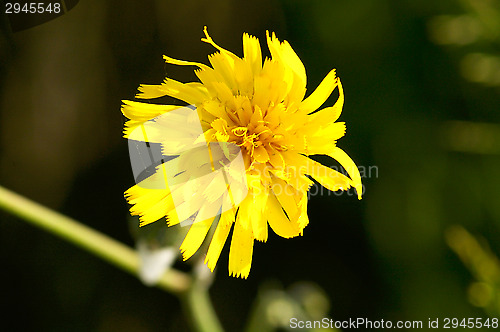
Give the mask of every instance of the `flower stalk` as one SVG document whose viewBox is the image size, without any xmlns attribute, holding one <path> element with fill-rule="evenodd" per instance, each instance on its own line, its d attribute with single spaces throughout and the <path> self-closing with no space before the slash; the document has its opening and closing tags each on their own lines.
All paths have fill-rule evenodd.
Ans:
<svg viewBox="0 0 500 332">
<path fill-rule="evenodd" d="M 139 258 L 137 253 L 131 248 L 95 230 L 72 219 L 0 186 L 0 208 L 28 222 L 84 249 L 107 262 L 137 277 L 139 267 Z M 223 331 L 209 298 L 208 289 L 185 273 L 174 269 L 169 269 L 158 282 L 157 287 L 178 296 L 185 304 L 187 309 L 192 317 L 193 323 L 197 331 Z"/>
</svg>

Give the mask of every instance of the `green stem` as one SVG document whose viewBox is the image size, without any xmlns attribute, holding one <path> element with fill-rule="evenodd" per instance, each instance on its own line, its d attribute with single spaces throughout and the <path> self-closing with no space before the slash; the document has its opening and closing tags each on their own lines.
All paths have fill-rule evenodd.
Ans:
<svg viewBox="0 0 500 332">
<path fill-rule="evenodd" d="M 139 258 L 135 251 L 131 248 L 70 218 L 23 197 L 0 186 L 0 207 L 9 212 L 27 221 L 32 224 L 58 236 L 90 252 L 108 262 L 136 276 L 139 268 Z M 191 279 L 187 274 L 174 270 L 169 270 L 158 283 L 158 287 L 170 292 L 175 293 L 184 292 L 190 287 Z"/>
<path fill-rule="evenodd" d="M 222 332 L 223 330 L 215 312 L 210 299 L 207 285 L 203 284 L 200 280 L 196 280 L 185 294 L 181 298 L 182 301 L 187 311 L 189 312 L 193 322 L 198 332 Z"/>
<path fill-rule="evenodd" d="M 0 186 L 0 207 L 32 224 L 58 236 L 86 250 L 131 274 L 137 276 L 139 268 L 139 258 L 136 252 L 131 248 L 89 227 Z M 179 296 L 185 304 L 193 319 L 194 324 L 198 332 L 218 332 L 223 330 L 213 308 L 209 297 L 208 290 L 200 281 L 195 280 L 185 273 L 170 268 L 158 282 L 157 287 Z"/>
</svg>

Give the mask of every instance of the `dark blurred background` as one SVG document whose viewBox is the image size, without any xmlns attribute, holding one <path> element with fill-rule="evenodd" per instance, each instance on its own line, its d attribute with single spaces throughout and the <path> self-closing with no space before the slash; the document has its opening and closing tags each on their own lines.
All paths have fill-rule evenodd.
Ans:
<svg viewBox="0 0 500 332">
<path fill-rule="evenodd" d="M 274 31 L 280 39 L 287 39 L 305 64 L 310 92 L 333 67 L 342 79 L 346 99 L 341 121 L 347 122 L 347 135 L 337 143 L 364 169 L 365 194 L 361 202 L 350 194 L 312 196 L 308 207 L 310 222 L 302 237 L 286 240 L 272 234 L 266 244 L 256 243 L 249 280 L 232 279 L 227 273 L 228 245 L 224 247 L 210 294 L 226 331 L 242 331 L 265 284 L 285 292 L 304 280 L 320 288 L 327 300 L 327 315 L 337 320 L 361 317 L 377 320 L 426 320 L 438 318 L 499 317 L 498 276 L 481 278 L 499 266 L 495 253 L 500 254 L 500 5 L 493 0 L 402 1 L 391 0 L 326 1 L 270 0 L 244 1 L 83 1 L 64 15 L 34 28 L 12 33 L 7 17 L 3 14 L 0 47 L 0 184 L 79 220 L 129 245 L 134 245 L 127 220 L 128 208 L 122 194 L 133 182 L 126 142 L 121 133 L 125 120 L 120 111 L 121 99 L 132 99 L 140 83 L 157 84 L 167 75 L 183 82 L 196 80 L 191 68 L 165 65 L 161 55 L 207 63 L 207 56 L 216 50 L 200 41 L 204 24 L 218 44 L 242 56 L 242 33 L 247 32 L 258 37 L 266 53 L 265 30 Z M 186 331 L 190 326 L 175 296 L 142 285 L 140 281 L 64 241 L 0 211 L 0 251 L 2 323 L 10 331 Z M 488 262 L 474 260 L 473 239 L 477 239 L 487 254 Z M 455 236 L 454 224 L 471 233 L 471 238 Z"/>
</svg>

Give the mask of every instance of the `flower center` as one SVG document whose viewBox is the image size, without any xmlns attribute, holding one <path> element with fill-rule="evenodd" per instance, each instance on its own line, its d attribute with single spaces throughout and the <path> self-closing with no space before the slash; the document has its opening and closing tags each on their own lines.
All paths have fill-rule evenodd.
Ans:
<svg viewBox="0 0 500 332">
<path fill-rule="evenodd" d="M 247 148 L 246 149 L 252 158 L 254 155 L 255 149 L 264 146 L 264 149 L 267 141 L 261 138 L 263 133 L 270 132 L 270 130 L 266 128 L 266 129 L 258 133 L 254 132 L 250 132 L 247 127 L 236 127 L 230 131 L 235 135 L 234 143 L 241 147 Z"/>
<path fill-rule="evenodd" d="M 237 111 L 226 108 L 225 111 L 230 121 L 226 121 L 222 117 L 211 122 L 213 139 L 226 142 L 234 143 L 240 147 L 245 157 L 247 168 L 256 163 L 263 164 L 267 163 L 276 152 L 288 150 L 289 146 L 288 142 L 284 123 L 283 119 L 287 117 L 286 108 L 281 104 L 271 106 L 266 110 L 262 111 L 259 106 L 255 105 L 248 107 L 241 107 Z"/>
</svg>

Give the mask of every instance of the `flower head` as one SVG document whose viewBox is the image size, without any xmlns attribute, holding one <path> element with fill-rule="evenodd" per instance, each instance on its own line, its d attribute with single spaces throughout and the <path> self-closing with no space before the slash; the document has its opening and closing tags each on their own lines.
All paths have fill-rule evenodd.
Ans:
<svg viewBox="0 0 500 332">
<path fill-rule="evenodd" d="M 204 64 L 163 57 L 168 64 L 198 67 L 194 72 L 201 82 L 183 83 L 167 78 L 161 85 L 140 85 L 137 98 L 150 99 L 168 95 L 195 106 L 191 112 L 199 117 L 203 139 L 209 145 L 220 144 L 219 159 L 232 155 L 223 143 L 238 147 L 241 155 L 246 189 L 237 203 L 228 208 L 219 208 L 227 202 L 235 202 L 235 193 L 229 195 L 227 183 L 212 177 L 183 198 L 181 204 L 195 206 L 199 213 L 193 215 L 197 222 L 193 223 L 180 248 L 186 260 L 199 249 L 213 223 L 215 229 L 204 261 L 210 269 L 214 269 L 230 230 L 234 224 L 229 256 L 229 275 L 246 278 L 250 271 L 254 240 L 265 242 L 268 237 L 268 225 L 278 235 L 287 238 L 302 235 L 304 227 L 308 224 L 307 207 L 307 193 L 314 179 L 326 188 L 333 191 L 354 187 L 361 199 L 362 186 L 360 174 L 352 159 L 335 144 L 345 133 L 345 123 L 336 121 L 341 113 L 344 101 L 342 85 L 334 70 L 329 73 L 315 90 L 306 99 L 306 72 L 303 64 L 288 42 L 280 42 L 275 35 L 267 33 L 267 44 L 272 57 L 263 60 L 259 40 L 247 34 L 243 35 L 243 57 L 241 58 L 217 45 L 208 34 L 205 27 L 203 41 L 214 46 L 219 51 L 209 56 L 210 67 Z M 147 224 L 166 216 L 169 226 L 181 222 L 179 204 L 174 203 L 172 186 L 158 189 L 139 184 L 126 191 L 127 200 L 132 204 L 131 213 L 140 216 L 141 224 Z M 125 138 L 134 139 L 133 131 L 139 128 L 144 132 L 147 122 L 153 120 L 157 124 L 165 121 L 156 119 L 180 107 L 125 101 L 121 111 L 130 119 L 125 126 Z M 141 140 L 161 143 L 163 155 L 178 155 L 179 164 L 198 159 L 196 149 L 186 150 L 186 141 L 175 135 L 168 135 L 156 140 L 145 135 Z M 326 155 L 338 161 L 348 173 L 348 177 L 309 158 L 316 154 Z M 340 96 L 334 105 L 317 111 L 337 87 Z M 205 168 L 214 170 L 214 156 L 207 162 L 194 162 L 197 170 Z M 183 171 L 173 175 L 192 178 L 195 171 Z M 205 219 L 199 216 L 208 209 L 218 211 Z M 156 177 L 166 170 L 158 167 Z M 238 178 L 230 172 L 224 177 Z M 199 137 L 189 142 L 201 142 Z M 211 203 L 201 207 L 202 201 Z M 175 192 L 185 192 L 182 187 Z M 214 216 L 221 213 L 220 220 Z"/>
</svg>

